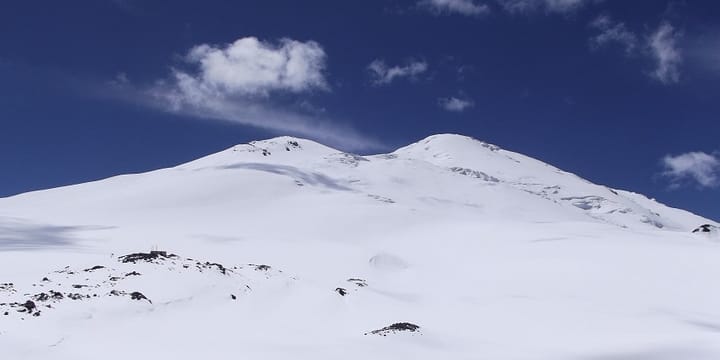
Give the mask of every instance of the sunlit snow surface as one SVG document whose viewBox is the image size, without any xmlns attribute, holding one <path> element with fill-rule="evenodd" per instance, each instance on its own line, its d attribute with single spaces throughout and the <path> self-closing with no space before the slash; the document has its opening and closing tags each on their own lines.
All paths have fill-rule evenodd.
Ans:
<svg viewBox="0 0 720 360">
<path fill-rule="evenodd" d="M 684 211 L 670 208 L 640 195 L 600 186 L 523 155 L 459 135 L 436 135 L 388 154 L 362 157 L 341 152 L 307 140 L 283 137 L 238 146 L 177 167 L 0 199 L 0 287 L 0 349 L 3 359 L 211 359 L 549 359 L 620 360 L 720 359 L 720 238 L 717 231 L 691 233 L 702 224 L 718 224 Z M 148 261 L 122 262 L 121 255 L 161 249 L 176 256 Z M 415 332 L 383 329 L 399 322 L 420 326 Z M 38 307 L 31 312 L 21 305 L 30 300 Z M 147 298 L 133 300 L 135 291 Z"/>
</svg>

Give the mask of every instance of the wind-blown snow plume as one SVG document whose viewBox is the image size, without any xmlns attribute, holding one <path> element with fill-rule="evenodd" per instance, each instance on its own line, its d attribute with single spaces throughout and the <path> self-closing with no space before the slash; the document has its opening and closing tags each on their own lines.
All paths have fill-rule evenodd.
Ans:
<svg viewBox="0 0 720 360">
<path fill-rule="evenodd" d="M 290 133 L 309 137 L 352 149 L 377 148 L 379 144 L 347 126 L 291 109 L 276 99 L 276 95 L 290 95 L 295 97 L 315 91 L 325 92 L 330 90 L 324 74 L 327 55 L 321 46 L 313 41 L 302 42 L 290 39 L 282 39 L 275 43 L 262 41 L 254 37 L 245 37 L 226 45 L 201 44 L 191 48 L 184 58 L 187 69 L 173 68 L 170 77 L 157 82 L 142 93 L 148 98 L 140 99 L 145 103 L 169 112 L 197 118 L 227 121 L 261 128 L 280 133 Z"/>
</svg>

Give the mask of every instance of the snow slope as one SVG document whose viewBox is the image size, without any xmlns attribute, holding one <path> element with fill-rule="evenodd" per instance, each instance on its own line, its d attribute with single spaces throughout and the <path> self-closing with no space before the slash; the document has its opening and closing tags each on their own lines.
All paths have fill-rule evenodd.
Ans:
<svg viewBox="0 0 720 360">
<path fill-rule="evenodd" d="M 720 269 L 717 231 L 692 233 L 699 225 L 716 223 L 636 194 L 597 185 L 534 159 L 462 135 L 435 135 L 388 154 L 358 157 L 307 140 L 283 137 L 241 145 L 176 167 L 0 199 L 0 284 L 0 346 L 13 359 L 125 359 L 129 357 L 188 359 L 227 356 L 267 359 L 407 358 L 424 359 L 720 359 L 720 290 L 716 285 Z M 156 249 L 175 254 L 127 263 L 118 256 Z M 374 330 L 405 322 L 420 326 L 416 331 Z"/>
</svg>

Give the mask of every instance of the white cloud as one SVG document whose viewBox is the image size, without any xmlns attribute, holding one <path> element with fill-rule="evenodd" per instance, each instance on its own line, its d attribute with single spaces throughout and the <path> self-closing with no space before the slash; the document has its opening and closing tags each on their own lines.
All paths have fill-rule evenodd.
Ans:
<svg viewBox="0 0 720 360">
<path fill-rule="evenodd" d="M 223 47 L 205 44 L 193 47 L 185 58 L 188 62 L 199 66 L 199 74 L 194 76 L 202 85 L 224 92 L 243 94 L 266 94 L 271 91 L 282 90 L 293 92 L 299 92 L 316 88 L 327 88 L 323 72 L 325 65 L 326 54 L 319 44 L 313 41 L 301 42 L 289 39 L 281 39 L 278 45 L 263 42 L 253 37 L 240 38 L 233 43 Z"/>
<path fill-rule="evenodd" d="M 612 43 L 616 43 L 624 47 L 627 55 L 632 54 L 636 49 L 638 40 L 636 35 L 626 27 L 626 25 L 622 22 L 617 22 L 606 15 L 601 15 L 591 22 L 590 26 L 600 32 L 596 35 L 590 38 L 591 47 L 596 49 L 608 45 Z"/>
<path fill-rule="evenodd" d="M 702 152 L 691 152 L 675 156 L 668 155 L 663 158 L 662 162 L 665 168 L 663 175 L 671 179 L 673 187 L 677 187 L 684 182 L 690 180 L 695 182 L 702 187 L 717 187 L 720 183 L 720 157 Z"/>
<path fill-rule="evenodd" d="M 553 13 L 569 13 L 577 10 L 589 4 L 597 2 L 599 0 L 495 0 L 507 11 L 513 13 L 528 13 L 540 10 Z"/>
<path fill-rule="evenodd" d="M 227 121 L 262 128 L 277 133 L 304 136 L 347 149 L 364 149 L 379 147 L 378 143 L 359 134 L 350 127 L 303 113 L 291 110 L 273 95 L 278 94 L 291 95 L 295 98 L 314 90 L 329 90 L 324 74 L 326 55 L 320 44 L 312 41 L 302 42 L 284 38 L 276 43 L 263 42 L 253 37 L 246 37 L 224 46 L 203 44 L 193 47 L 184 58 L 190 70 L 173 69 L 171 77 L 157 82 L 148 89 L 141 91 L 143 98 L 138 100 L 148 105 L 180 115 L 198 118 Z"/>
<path fill-rule="evenodd" d="M 653 57 L 656 63 L 656 68 L 650 75 L 665 84 L 678 82 L 680 78 L 680 74 L 679 67 L 682 62 L 682 55 L 677 43 L 681 35 L 671 24 L 665 22 L 661 24 L 657 30 L 648 38 L 648 46 Z"/>
<path fill-rule="evenodd" d="M 421 0 L 418 4 L 422 7 L 427 9 L 437 14 L 458 14 L 470 16 L 475 16 L 487 13 L 491 10 L 488 5 L 477 2 L 474 0 Z"/>
<path fill-rule="evenodd" d="M 406 65 L 389 67 L 383 60 L 375 60 L 366 67 L 371 74 L 373 83 L 376 85 L 386 85 L 398 78 L 414 78 L 418 75 L 428 70 L 428 63 L 421 61 L 408 62 Z"/>
<path fill-rule="evenodd" d="M 469 108 L 474 106 L 474 102 L 472 100 L 455 97 L 450 97 L 448 98 L 441 98 L 438 102 L 440 106 L 444 109 L 448 111 L 457 112 L 461 112 Z"/>
</svg>

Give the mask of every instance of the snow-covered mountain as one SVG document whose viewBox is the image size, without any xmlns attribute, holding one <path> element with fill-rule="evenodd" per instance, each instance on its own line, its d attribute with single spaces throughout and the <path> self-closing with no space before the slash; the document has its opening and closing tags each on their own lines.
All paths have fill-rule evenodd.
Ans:
<svg viewBox="0 0 720 360">
<path fill-rule="evenodd" d="M 176 167 L 0 199 L 0 348 L 13 359 L 106 359 L 147 358 L 188 359 L 227 356 L 266 359 L 408 358 L 426 359 L 720 359 L 720 290 L 715 283 L 720 273 L 718 223 L 663 205 L 642 195 L 597 185 L 535 159 L 460 135 L 436 135 L 388 154 L 368 156 L 351 155 L 308 140 L 282 137 L 240 145 Z"/>
</svg>

